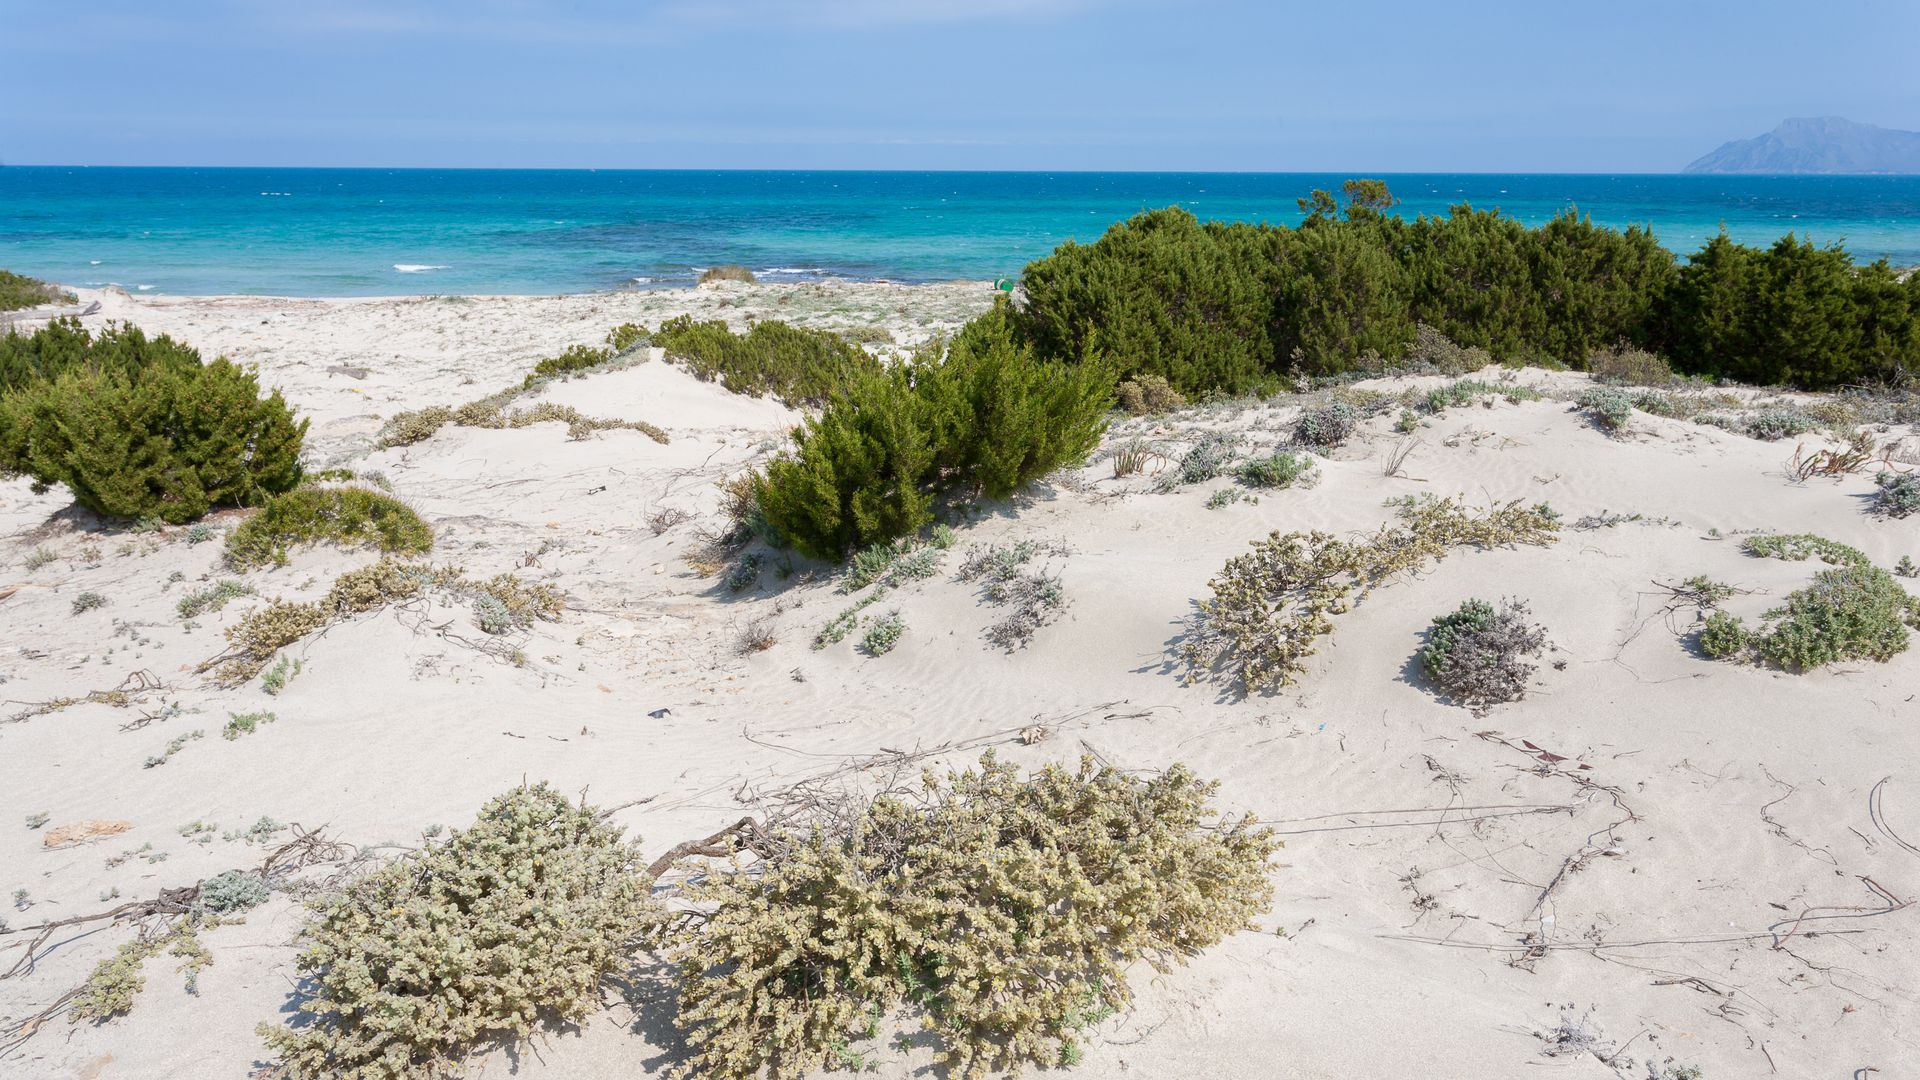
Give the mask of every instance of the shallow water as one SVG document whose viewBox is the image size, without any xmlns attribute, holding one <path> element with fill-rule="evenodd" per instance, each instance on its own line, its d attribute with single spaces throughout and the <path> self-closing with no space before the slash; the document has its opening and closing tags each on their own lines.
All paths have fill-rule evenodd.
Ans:
<svg viewBox="0 0 1920 1080">
<path fill-rule="evenodd" d="M 1178 202 L 1203 218 L 1291 223 L 1300 218 L 1294 200 L 1315 187 L 1334 188 L 1346 174 L 974 173 L 86 168 L 0 167 L 0 266 L 77 286 L 116 284 L 135 292 L 333 296 L 456 293 L 550 293 L 687 284 L 708 264 L 742 262 L 770 281 L 842 278 L 919 281 L 1009 276 L 1065 239 L 1092 240 L 1113 222 L 1140 210 Z M 1670 249 L 1690 253 L 1723 226 L 1737 240 L 1765 244 L 1790 231 L 1901 265 L 1920 264 L 1920 177 L 1410 174 L 1385 176 L 1408 214 L 1437 213 L 1462 200 L 1536 223 L 1573 204 L 1605 225 L 1646 224 Z"/>
</svg>

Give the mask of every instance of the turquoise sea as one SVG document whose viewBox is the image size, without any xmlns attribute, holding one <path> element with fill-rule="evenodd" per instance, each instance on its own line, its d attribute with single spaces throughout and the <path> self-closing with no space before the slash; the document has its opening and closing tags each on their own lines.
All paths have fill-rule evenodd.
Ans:
<svg viewBox="0 0 1920 1080">
<path fill-rule="evenodd" d="M 173 294 L 376 295 L 455 293 L 555 293 L 688 284 L 704 265 L 743 262 L 769 281 L 833 278 L 923 281 L 1009 276 L 1065 239 L 1092 240 L 1111 223 L 1144 209 L 1179 203 L 1203 218 L 1291 223 L 1299 219 L 1294 199 L 1317 187 L 1334 188 L 1349 174 L 617 171 L 100 168 L 0 167 L 0 267 L 68 284 Z M 1689 253 L 1723 226 L 1737 240 L 1763 245 L 1792 230 L 1821 243 L 1842 242 L 1859 257 L 1920 265 L 1920 177 L 1388 174 L 1405 214 L 1438 213 L 1464 200 L 1535 224 L 1572 205 L 1606 225 L 1645 224 L 1674 251 Z"/>
</svg>

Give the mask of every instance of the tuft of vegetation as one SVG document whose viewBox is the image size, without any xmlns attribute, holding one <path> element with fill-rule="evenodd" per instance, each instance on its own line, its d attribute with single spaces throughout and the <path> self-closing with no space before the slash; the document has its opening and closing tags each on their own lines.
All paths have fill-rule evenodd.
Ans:
<svg viewBox="0 0 1920 1080">
<path fill-rule="evenodd" d="M 545 401 L 522 409 L 507 409 L 501 395 L 457 407 L 435 406 L 397 414 L 389 419 L 380 432 L 377 442 L 380 447 L 412 445 L 431 437 L 447 424 L 496 430 L 524 428 L 538 423 L 557 422 L 567 424 L 570 439 L 581 440 L 603 430 L 636 430 L 662 445 L 670 441 L 665 431 L 648 422 L 589 417 L 570 406 Z"/>
<path fill-rule="evenodd" d="M 270 898 L 271 891 L 266 883 L 258 874 L 234 870 L 229 870 L 204 880 L 199 885 L 198 906 L 219 915 L 238 914 L 264 903 Z"/>
<path fill-rule="evenodd" d="M 181 598 L 177 605 L 178 616 L 183 620 L 192 620 L 209 611 L 217 612 L 233 599 L 254 594 L 252 587 L 236 579 L 223 579 L 213 584 L 191 592 Z"/>
<path fill-rule="evenodd" d="M 413 852 L 311 903 L 296 967 L 314 990 L 301 1004 L 302 1027 L 261 1023 L 259 1031 L 287 1080 L 439 1080 L 476 1046 L 495 1040 L 526 1041 L 542 1021 L 582 1022 L 598 1008 L 601 985 L 623 965 L 630 945 L 658 919 L 636 847 L 595 812 L 542 784 L 513 790 L 486 803 L 471 828 Z"/>
<path fill-rule="evenodd" d="M 237 571 L 287 563 L 289 549 L 296 546 L 329 543 L 345 547 L 369 547 L 388 554 L 418 554 L 432 549 L 433 530 L 413 509 L 390 495 L 357 486 L 333 487 L 308 484 L 274 498 L 230 533 L 225 548 L 225 561 Z"/>
<path fill-rule="evenodd" d="M 1536 667 L 1530 660 L 1547 646 L 1545 629 L 1528 621 L 1528 608 L 1523 602 L 1503 601 L 1498 610 L 1489 602 L 1475 598 L 1463 602 L 1456 610 L 1433 619 L 1419 657 L 1422 671 L 1431 684 L 1453 700 L 1474 706 L 1520 700 Z"/>
<path fill-rule="evenodd" d="M 303 671 L 303 661 L 287 657 L 283 655 L 261 675 L 261 690 L 269 696 L 278 696 L 284 691 L 293 678 Z"/>
<path fill-rule="evenodd" d="M 730 391 L 757 397 L 770 396 L 788 405 L 821 406 L 834 396 L 880 370 L 880 361 L 838 333 L 796 327 L 776 320 L 756 324 L 744 335 L 734 334 L 723 321 L 696 322 L 688 315 L 664 322 L 651 339 L 673 359 L 680 359 L 694 376 L 705 381 L 718 381 Z"/>
<path fill-rule="evenodd" d="M 862 648 L 870 655 L 879 656 L 890 652 L 905 633 L 907 626 L 900 612 L 896 609 L 885 613 L 873 619 L 861 641 Z"/>
<path fill-rule="evenodd" d="M 0 312 L 18 311 L 53 304 L 74 302 L 76 298 L 73 294 L 38 279 L 0 269 Z"/>
<path fill-rule="evenodd" d="M 1008 545 L 992 545 L 970 549 L 959 573 L 960 580 L 980 583 L 982 597 L 989 603 L 1005 610 L 1007 614 L 987 628 L 984 635 L 991 644 L 1010 652 L 1027 646 L 1038 629 L 1056 620 L 1069 605 L 1060 576 L 1047 566 L 1034 568 L 1028 564 L 1039 553 L 1064 557 L 1070 552 L 1064 545 L 1045 545 L 1033 540 L 1024 540 Z"/>
<path fill-rule="evenodd" d="M 1874 476 L 1876 488 L 1872 505 L 1875 512 L 1891 518 L 1904 518 L 1920 511 L 1920 473 L 1881 471 Z"/>
<path fill-rule="evenodd" d="M 1315 472 L 1315 461 L 1306 454 L 1278 451 L 1267 457 L 1249 459 L 1240 463 L 1235 469 L 1235 478 L 1244 485 L 1256 488 L 1288 488 L 1299 482 L 1312 483 Z"/>
<path fill-rule="evenodd" d="M 1614 385 L 1663 387 L 1671 384 L 1675 377 L 1669 362 L 1653 352 L 1627 345 L 1616 345 L 1592 351 L 1587 358 L 1586 369 L 1597 381 Z"/>
<path fill-rule="evenodd" d="M 102 594 L 96 591 L 88 590 L 78 594 L 71 603 L 71 613 L 77 615 L 106 606 L 109 600 Z"/>
<path fill-rule="evenodd" d="M 574 345 L 558 355 L 540 360 L 523 380 L 523 388 L 530 389 L 542 382 L 551 379 L 572 377 L 609 363 L 615 355 L 615 350 L 610 347 L 602 348 Z"/>
<path fill-rule="evenodd" d="M 1121 408 L 1135 416 L 1144 416 L 1166 412 L 1183 407 L 1187 401 L 1163 376 L 1147 373 L 1134 378 L 1121 381 L 1116 388 L 1116 397 Z"/>
<path fill-rule="evenodd" d="M 1255 544 L 1253 552 L 1232 559 L 1210 583 L 1212 596 L 1196 603 L 1198 610 L 1180 652 L 1188 668 L 1189 682 L 1222 671 L 1247 692 L 1288 685 L 1305 672 L 1305 659 L 1315 652 L 1314 641 L 1333 630 L 1332 615 L 1342 613 L 1396 576 L 1411 573 L 1463 546 L 1484 549 L 1522 544 L 1540 546 L 1555 542 L 1559 516 L 1544 504 L 1525 506 L 1518 501 L 1475 512 L 1453 499 L 1409 498 L 1393 501 L 1399 517 L 1369 536 L 1349 540 L 1321 532 L 1274 533 Z"/>
<path fill-rule="evenodd" d="M 222 731 L 223 738 L 228 741 L 234 741 L 245 735 L 252 734 L 261 726 L 276 721 L 275 713 L 262 711 L 242 714 L 229 714 L 229 718 Z"/>
<path fill-rule="evenodd" d="M 700 285 L 714 282 L 731 281 L 751 284 L 756 282 L 755 276 L 747 266 L 737 264 L 724 264 L 704 269 L 697 280 Z"/>
<path fill-rule="evenodd" d="M 1030 1064 L 1051 1067 L 1077 1060 L 1084 1030 L 1131 1002 L 1130 969 L 1140 960 L 1177 963 L 1245 927 L 1271 900 L 1266 871 L 1278 841 L 1248 818 L 1223 821 L 1210 803 L 1215 789 L 1179 765 L 1158 775 L 1138 776 L 1083 760 L 1076 771 L 1052 766 L 1026 777 L 988 754 L 976 770 L 925 775 L 918 789 L 883 795 L 835 827 L 774 836 L 776 855 L 763 866 L 711 874 L 687 887 L 688 898 L 713 914 L 664 944 L 679 968 L 679 1022 L 692 1054 L 672 1075 L 737 1080 L 847 1067 L 863 1053 L 856 1044 L 877 1037 L 877 1017 L 900 1008 L 916 1013 L 936 1045 L 936 1060 L 956 1076 L 973 1078 Z"/>
<path fill-rule="evenodd" d="M 307 428 L 276 391 L 262 399 L 255 374 L 222 358 L 203 364 L 197 351 L 162 337 L 149 339 L 136 328 L 111 326 L 95 337 L 74 319 L 60 319 L 27 336 L 11 330 L 0 341 L 0 476 L 27 475 L 40 490 L 63 483 L 82 506 L 106 517 L 184 524 L 218 507 L 252 506 L 295 486 L 301 480 L 300 453 Z"/>
<path fill-rule="evenodd" d="M 1698 641 L 1703 651 L 1716 658 L 1749 659 L 1799 673 L 1849 659 L 1885 661 L 1908 648 L 1910 630 L 1920 628 L 1920 600 L 1904 591 L 1893 574 L 1872 565 L 1859 550 L 1810 534 L 1754 536 L 1744 544 L 1748 555 L 1798 561 L 1817 556 L 1831 567 L 1816 573 L 1810 586 L 1789 594 L 1784 604 L 1765 613 L 1763 625 L 1751 629 L 1741 619 L 1719 611 L 1709 617 Z"/>
<path fill-rule="evenodd" d="M 1302 445 L 1323 449 L 1337 447 L 1351 437 L 1361 417 L 1354 406 L 1344 401 L 1334 401 L 1322 407 L 1308 410 L 1299 418 L 1294 430 L 1294 440 Z"/>
<path fill-rule="evenodd" d="M 1575 405 L 1599 427 L 1610 434 L 1620 434 L 1629 428 L 1634 408 L 1634 398 L 1632 394 L 1616 386 L 1592 386 L 1581 393 Z"/>
</svg>

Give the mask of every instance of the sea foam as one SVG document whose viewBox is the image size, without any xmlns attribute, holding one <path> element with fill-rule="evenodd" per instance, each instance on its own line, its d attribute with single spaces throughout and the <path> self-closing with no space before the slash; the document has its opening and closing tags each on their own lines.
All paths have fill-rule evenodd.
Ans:
<svg viewBox="0 0 1920 1080">
<path fill-rule="evenodd" d="M 393 270 L 402 273 L 420 273 L 449 268 L 445 265 L 429 264 L 393 264 Z"/>
</svg>

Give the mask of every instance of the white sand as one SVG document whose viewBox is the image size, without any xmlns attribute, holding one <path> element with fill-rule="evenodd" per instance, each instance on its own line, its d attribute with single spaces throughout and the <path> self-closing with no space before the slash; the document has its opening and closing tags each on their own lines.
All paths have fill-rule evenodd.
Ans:
<svg viewBox="0 0 1920 1080">
<path fill-rule="evenodd" d="M 1920 1059 L 1920 911 L 1878 912 L 1919 894 L 1920 806 L 1920 652 L 1798 676 L 1698 659 L 1682 640 L 1693 614 L 1662 615 L 1661 583 L 1703 573 L 1756 591 L 1727 605 L 1752 617 L 1807 580 L 1816 565 L 1746 558 L 1734 538 L 1742 530 L 1812 531 L 1859 547 L 1883 566 L 1920 551 L 1920 525 L 1864 514 L 1865 477 L 1795 486 L 1781 472 L 1792 446 L 1640 415 L 1630 436 L 1610 440 L 1557 400 L 1452 410 L 1429 424 L 1401 479 L 1381 475 L 1390 415 L 1324 462 L 1320 484 L 1208 511 L 1218 480 L 1159 495 L 1101 463 L 966 525 L 942 573 L 871 610 L 898 606 L 910 629 L 889 656 L 808 643 L 845 601 L 829 580 L 763 580 L 739 595 L 682 561 L 718 502 L 713 483 L 766 456 L 799 416 L 652 362 L 547 388 L 545 398 L 667 428 L 669 446 L 625 430 L 571 442 L 560 424 L 504 431 L 451 428 L 414 447 L 371 450 L 380 419 L 404 408 L 463 401 L 516 382 L 533 361 L 630 319 L 784 317 L 814 325 L 890 324 L 904 343 L 956 325 L 990 301 L 987 286 L 752 287 L 543 299 L 410 300 L 136 299 L 104 292 L 105 313 L 253 363 L 312 420 L 315 464 L 382 472 L 438 529 L 436 559 L 484 576 L 511 570 L 565 589 L 572 610 L 516 639 L 525 668 L 469 646 L 485 639 L 460 607 L 373 614 L 294 647 L 305 668 L 281 696 L 211 687 L 191 673 L 254 598 L 184 629 L 173 608 L 184 591 L 222 577 L 218 544 L 100 529 L 59 493 L 0 484 L 0 611 L 0 889 L 26 888 L 32 907 L 1 912 L 14 926 L 77 915 L 259 861 L 262 847 L 179 834 L 196 819 L 239 830 L 266 814 L 358 845 L 413 844 L 428 825 L 463 825 L 488 796 L 529 777 L 611 804 L 651 797 L 618 817 L 655 852 L 738 818 L 742 798 L 869 754 L 967 744 L 933 760 L 961 764 L 985 744 L 1026 765 L 1091 753 L 1132 768 L 1185 763 L 1223 782 L 1221 800 L 1290 830 L 1270 915 L 1182 969 L 1137 973 L 1137 1009 L 1100 1027 L 1075 1077 L 1646 1077 L 1648 1061 L 1699 1065 L 1707 1078 L 1900 1076 Z M 1273 528 L 1365 529 L 1388 519 L 1383 499 L 1413 492 L 1550 501 L 1569 521 L 1610 510 L 1644 520 L 1565 534 L 1553 548 L 1458 554 L 1345 614 L 1299 686 L 1248 699 L 1182 681 L 1171 651 L 1192 603 L 1224 561 Z M 56 1022 L 0 1066 L 8 1077 L 240 1077 L 260 1061 L 254 1025 L 289 1007 L 298 907 L 282 897 L 204 938 L 216 958 L 190 997 L 163 956 L 133 1014 L 101 1027 Z M 1426 621 L 1471 595 L 1525 597 L 1556 646 L 1527 699 L 1478 715 L 1438 701 L 1410 673 Z M 1068 614 L 1012 655 L 981 640 L 997 613 L 953 575 L 967 546 L 1027 537 L 1063 541 Z M 484 1058 L 479 1075 L 557 1078 L 647 1075 L 672 1058 L 660 993 L 649 988 L 519 1061 Z M 0 982 L 0 1018 L 28 1016 L 126 939 L 122 929 L 67 940 L 28 975 Z M 246 578 L 262 596 L 313 596 L 367 553 L 312 550 Z M 87 703 L 9 724 L 29 704 L 113 687 L 143 669 L 166 685 L 129 708 Z M 1262 450 L 1287 430 L 1291 409 L 1194 412 L 1159 423 L 1242 427 Z M 54 827 L 88 819 L 126 820 L 130 831 L 52 851 L 22 820 L 42 811 Z M 1567 1006 L 1590 1017 L 1603 1051 L 1549 1057 L 1540 1038 Z M 234 742 L 218 737 L 228 714 L 265 708 L 279 719 Z M 778 644 L 743 659 L 733 647 L 745 625 L 771 618 Z M 880 1076 L 925 1075 L 926 1058 L 881 1051 Z M 697 516 L 657 536 L 647 518 L 671 506 Z M 191 730 L 207 732 L 160 767 L 142 763 Z M 122 730 L 173 701 L 184 713 Z M 1035 746 L 1014 737 L 1030 723 L 1052 731 Z M 1579 379 L 1534 372 L 1523 378 L 1566 388 Z M 17 935 L 0 939 L 0 970 L 16 956 Z M 73 615 L 85 589 L 110 602 Z"/>
</svg>

